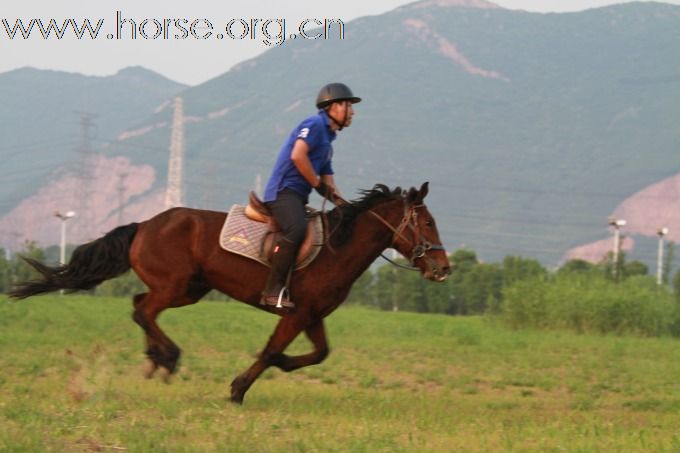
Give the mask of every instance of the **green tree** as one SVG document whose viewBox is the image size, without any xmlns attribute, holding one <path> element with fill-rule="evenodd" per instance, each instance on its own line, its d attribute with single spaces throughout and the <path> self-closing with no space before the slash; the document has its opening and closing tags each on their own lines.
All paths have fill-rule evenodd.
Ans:
<svg viewBox="0 0 680 453">
<path fill-rule="evenodd" d="M 573 273 L 578 273 L 589 272 L 593 271 L 596 267 L 595 265 L 585 260 L 579 259 L 571 259 L 564 263 L 558 270 L 558 274 Z"/>
<path fill-rule="evenodd" d="M 427 296 L 425 289 L 426 281 L 422 279 L 420 272 L 408 271 L 388 264 L 382 267 L 386 268 L 381 275 L 385 276 L 389 275 L 388 281 L 392 282 L 391 286 L 386 293 L 391 301 L 390 305 L 393 310 L 399 310 L 415 312 L 429 312 Z M 406 264 L 406 260 L 397 260 L 402 264 Z"/>
<path fill-rule="evenodd" d="M 52 245 L 43 249 L 45 262 L 52 263 L 60 263 L 60 247 L 56 245 Z M 69 255 L 65 249 L 65 259 L 67 263 Z"/>
<path fill-rule="evenodd" d="M 494 308 L 500 303 L 503 284 L 503 270 L 499 264 L 491 264 L 481 263 L 476 265 L 467 272 L 463 274 L 459 281 L 455 282 L 453 291 L 454 299 L 455 313 L 462 315 L 476 315 L 484 313 L 490 308 Z"/>
<path fill-rule="evenodd" d="M 668 285 L 670 281 L 670 275 L 672 270 L 675 252 L 675 243 L 672 241 L 668 241 L 665 246 L 665 252 L 663 258 L 663 263 L 662 282 L 664 285 Z"/>
<path fill-rule="evenodd" d="M 352 304 L 357 304 L 375 306 L 375 300 L 373 292 L 374 278 L 373 272 L 369 269 L 362 274 L 352 287 L 345 303 Z"/>
<path fill-rule="evenodd" d="M 680 301 L 680 270 L 678 270 L 674 275 L 674 276 L 672 280 L 672 284 L 676 298 Z"/>
<path fill-rule="evenodd" d="M 434 313 L 454 314 L 454 309 L 453 286 L 451 277 L 444 282 L 440 283 L 424 282 L 424 290 L 427 301 L 428 311 Z"/>
<path fill-rule="evenodd" d="M 611 280 L 620 281 L 624 279 L 625 275 L 624 271 L 626 263 L 626 253 L 622 251 L 619 252 L 615 263 L 613 252 L 609 251 L 605 256 L 602 261 L 596 266 L 601 272 L 603 276 Z"/>
<path fill-rule="evenodd" d="M 453 273 L 457 274 L 469 272 L 474 266 L 478 264 L 477 256 L 475 251 L 466 249 L 460 249 L 451 255 L 450 260 L 453 265 Z"/>
<path fill-rule="evenodd" d="M 9 288 L 11 280 L 11 267 L 10 262 L 7 258 L 6 250 L 0 247 L 0 293 L 6 293 Z"/>
<path fill-rule="evenodd" d="M 465 276 L 471 272 L 479 263 L 475 251 L 466 249 L 460 249 L 453 253 L 450 258 L 452 265 L 452 271 L 448 281 L 450 292 L 449 300 L 447 302 L 447 313 L 454 315 L 459 314 L 467 314 L 468 308 L 467 295 L 465 289 Z"/>
<path fill-rule="evenodd" d="M 35 241 L 25 241 L 19 254 L 14 254 L 10 264 L 11 270 L 11 279 L 12 283 L 30 280 L 37 277 L 35 270 L 22 259 L 21 259 L 20 255 L 40 261 L 45 261 L 45 252 L 39 247 Z"/>
<path fill-rule="evenodd" d="M 147 292 L 147 288 L 134 272 L 130 271 L 114 279 L 106 281 L 101 284 L 94 290 L 94 294 L 98 296 L 117 297 L 131 297 L 137 294 Z"/>
<path fill-rule="evenodd" d="M 625 263 L 622 268 L 622 274 L 623 278 L 627 278 L 635 276 L 643 276 L 648 274 L 648 266 L 645 264 L 637 260 L 636 260 Z"/>
<path fill-rule="evenodd" d="M 530 278 L 543 277 L 547 275 L 547 271 L 537 260 L 524 258 L 515 256 L 508 256 L 504 258 L 502 266 L 503 280 L 505 287 L 518 281 Z"/>
<path fill-rule="evenodd" d="M 384 265 L 377 269 L 375 276 L 374 294 L 377 307 L 383 310 L 395 310 L 404 307 L 400 297 L 400 291 L 396 268 L 390 265 Z"/>
</svg>

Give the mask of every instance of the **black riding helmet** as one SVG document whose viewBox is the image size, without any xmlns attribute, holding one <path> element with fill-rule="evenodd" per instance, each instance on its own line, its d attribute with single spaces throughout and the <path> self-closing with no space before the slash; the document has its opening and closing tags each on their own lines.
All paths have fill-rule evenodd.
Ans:
<svg viewBox="0 0 680 453">
<path fill-rule="evenodd" d="M 361 98 L 354 96 L 350 88 L 346 85 L 342 83 L 330 83 L 323 87 L 320 91 L 317 97 L 316 104 L 317 108 L 324 109 L 334 102 L 346 100 L 350 101 L 352 104 L 361 102 Z"/>
</svg>

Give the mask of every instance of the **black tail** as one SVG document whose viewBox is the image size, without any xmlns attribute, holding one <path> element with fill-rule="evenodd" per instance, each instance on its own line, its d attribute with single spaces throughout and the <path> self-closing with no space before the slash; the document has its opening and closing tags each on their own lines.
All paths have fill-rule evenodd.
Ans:
<svg viewBox="0 0 680 453">
<path fill-rule="evenodd" d="M 129 250 L 138 228 L 137 222 L 128 225 L 118 227 L 100 238 L 88 243 L 81 245 L 75 249 L 68 264 L 54 267 L 47 266 L 31 258 L 21 257 L 41 274 L 41 278 L 16 284 L 9 292 L 10 297 L 19 299 L 63 289 L 69 292 L 92 289 L 104 281 L 118 276 L 130 269 Z"/>
</svg>

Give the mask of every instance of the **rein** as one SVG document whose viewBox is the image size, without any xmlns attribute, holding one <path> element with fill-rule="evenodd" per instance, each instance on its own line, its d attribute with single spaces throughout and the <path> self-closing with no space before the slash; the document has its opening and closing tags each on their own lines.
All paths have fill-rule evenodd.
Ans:
<svg viewBox="0 0 680 453">
<path fill-rule="evenodd" d="M 381 253 L 380 256 L 381 257 L 388 262 L 396 267 L 406 270 L 413 271 L 419 271 L 421 270 L 417 267 L 409 266 L 404 265 L 393 260 L 389 258 L 383 253 Z"/>
<path fill-rule="evenodd" d="M 387 227 L 393 234 L 391 245 L 393 246 L 397 239 L 401 239 L 406 243 L 414 244 L 409 261 L 410 266 L 400 264 L 389 258 L 383 253 L 380 254 L 381 257 L 394 266 L 407 270 L 416 271 L 420 271 L 420 268 L 414 266 L 417 259 L 423 259 L 427 262 L 429 266 L 435 269 L 441 268 L 436 262 L 426 255 L 426 252 L 430 250 L 445 250 L 442 244 L 432 244 L 428 241 L 422 239 L 420 233 L 417 228 L 417 209 L 424 206 L 423 204 L 409 206 L 404 198 L 404 215 L 400 223 L 396 228 L 381 216 L 371 209 L 367 211 Z M 349 204 L 347 200 L 337 195 L 333 195 L 333 200 L 328 200 L 337 205 L 337 201 Z M 413 232 L 414 240 L 408 240 L 403 233 L 408 228 Z M 322 213 L 324 213 L 324 206 L 327 199 L 324 197 L 322 208 Z M 326 245 L 330 246 L 330 242 Z"/>
</svg>

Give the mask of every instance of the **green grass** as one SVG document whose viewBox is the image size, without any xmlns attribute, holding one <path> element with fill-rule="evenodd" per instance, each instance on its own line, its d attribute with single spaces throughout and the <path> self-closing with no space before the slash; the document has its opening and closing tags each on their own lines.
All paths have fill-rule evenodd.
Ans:
<svg viewBox="0 0 680 453">
<path fill-rule="evenodd" d="M 240 304 L 207 302 L 163 313 L 161 325 L 183 349 L 182 367 L 170 385 L 141 378 L 143 339 L 140 329 L 131 321 L 129 301 L 81 297 L 46 297 L 17 302 L 0 301 L 0 451 L 236 451 L 352 452 L 435 451 L 680 451 L 680 343 L 674 339 L 576 335 L 568 332 L 514 331 L 483 319 L 369 311 L 355 307 L 342 308 L 326 320 L 332 353 L 324 363 L 288 374 L 275 370 L 268 370 L 246 395 L 244 407 L 229 403 L 229 382 L 249 365 L 270 334 L 278 318 Z M 289 350 L 301 354 L 311 347 L 302 337 Z"/>
</svg>

